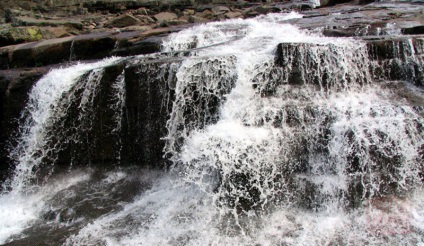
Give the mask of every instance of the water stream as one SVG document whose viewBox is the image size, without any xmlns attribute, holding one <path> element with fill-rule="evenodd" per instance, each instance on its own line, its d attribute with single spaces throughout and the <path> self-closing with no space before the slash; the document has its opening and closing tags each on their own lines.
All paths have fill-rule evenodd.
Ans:
<svg viewBox="0 0 424 246">
<path fill-rule="evenodd" d="M 123 62 L 128 66 L 152 60 L 156 56 L 146 57 L 112 58 L 94 63 L 77 65 L 51 71 L 38 82 L 31 92 L 17 146 L 10 152 L 16 163 L 16 169 L 0 197 L 0 243 L 14 245 L 33 243 L 73 245 L 384 245 L 424 245 L 424 194 L 422 184 L 423 172 L 424 120 L 419 109 L 396 96 L 390 85 L 408 83 L 404 81 L 375 81 L 372 71 L 366 44 L 358 39 L 324 37 L 315 32 L 302 30 L 283 22 L 302 15 L 291 13 L 269 15 L 247 20 L 233 20 L 202 25 L 173 34 L 163 43 L 163 54 L 174 57 L 161 69 L 169 69 L 175 81 L 171 109 L 166 123 L 167 135 L 163 135 L 165 156 L 171 164 L 166 171 L 140 167 L 135 162 L 127 166 L 117 164 L 104 168 L 92 165 L 44 170 L 46 165 L 54 166 L 59 160 L 59 152 L 69 144 L 84 142 L 95 124 L 92 119 L 94 99 L 106 67 Z M 121 119 L 125 114 L 125 73 L 121 73 L 112 86 L 115 95 L 112 101 L 114 125 L 110 132 L 120 132 L 123 128 Z M 69 125 L 64 118 L 78 100 L 76 120 Z M 422 98 L 421 89 L 410 85 L 418 97 Z"/>
</svg>

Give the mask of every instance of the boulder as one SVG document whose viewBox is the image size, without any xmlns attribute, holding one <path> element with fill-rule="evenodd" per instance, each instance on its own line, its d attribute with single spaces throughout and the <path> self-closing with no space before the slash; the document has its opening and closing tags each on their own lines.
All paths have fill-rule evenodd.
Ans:
<svg viewBox="0 0 424 246">
<path fill-rule="evenodd" d="M 324 36 L 331 37 L 351 37 L 355 35 L 355 33 L 356 29 L 352 28 L 337 28 L 333 29 L 325 29 L 323 32 Z"/>
<path fill-rule="evenodd" d="M 212 10 L 215 14 L 216 15 L 220 15 L 224 14 L 228 12 L 230 12 L 230 8 L 229 8 L 226 6 L 216 6 L 212 8 Z"/>
<path fill-rule="evenodd" d="M 131 15 L 127 14 L 122 14 L 124 15 L 121 15 L 108 21 L 104 26 L 107 27 L 113 27 L 120 28 L 125 27 L 138 25 L 144 23 L 137 18 Z"/>
<path fill-rule="evenodd" d="M 134 15 L 149 15 L 150 10 L 147 9 L 143 7 L 132 11 L 131 13 Z"/>
<path fill-rule="evenodd" d="M 184 11 L 184 14 L 187 15 L 194 15 L 196 13 L 195 10 L 192 9 L 188 9 Z"/>
<path fill-rule="evenodd" d="M 167 12 L 161 12 L 161 13 L 154 15 L 154 18 L 159 22 L 169 22 L 169 21 L 177 19 L 178 17 L 175 13 Z"/>
</svg>

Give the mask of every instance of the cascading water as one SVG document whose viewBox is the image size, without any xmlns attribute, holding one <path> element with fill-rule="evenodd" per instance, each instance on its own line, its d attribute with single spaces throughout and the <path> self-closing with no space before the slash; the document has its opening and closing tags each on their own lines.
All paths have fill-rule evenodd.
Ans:
<svg viewBox="0 0 424 246">
<path fill-rule="evenodd" d="M 79 64 L 70 68 L 58 69 L 51 72 L 38 82 L 30 94 L 29 102 L 24 114 L 25 121 L 20 129 L 20 138 L 18 141 L 18 146 L 11 151 L 12 159 L 17 161 L 15 173 L 10 186 L 13 192 L 25 192 L 32 179 L 36 179 L 37 170 L 38 166 L 46 162 L 46 158 L 52 158 L 51 162 L 54 163 L 57 157 L 54 153 L 61 149 L 61 143 L 57 143 L 54 138 L 58 137 L 48 133 L 52 127 L 59 127 L 55 124 L 60 124 L 60 118 L 66 116 L 67 112 L 66 110 L 75 95 L 68 91 L 83 90 L 78 108 L 83 112 L 89 109 L 93 101 L 93 93 L 95 93 L 103 71 L 103 67 L 109 65 L 119 60 L 115 58 L 92 64 Z M 82 122 L 90 119 L 87 115 L 81 114 L 78 120 Z M 75 85 L 83 75 L 90 71 L 88 77 L 82 80 L 79 84 Z M 78 128 L 91 127 L 88 125 L 80 124 Z M 63 94 L 69 93 L 68 98 L 62 98 Z M 79 140 L 67 139 L 65 141 L 77 141 Z M 65 126 L 58 126 L 64 128 Z"/>
<path fill-rule="evenodd" d="M 20 134 L 17 145 L 11 152 L 11 158 L 17 162 L 11 180 L 3 185 L 3 189 L 11 191 L 1 196 L 1 206 L 0 213 L 3 220 L 0 236 L 0 242 L 4 242 L 7 237 L 22 230 L 42 211 L 44 202 L 61 189 L 47 188 L 42 186 L 48 174 L 40 174 L 39 170 L 46 165 L 54 165 L 58 158 L 58 153 L 66 144 L 81 141 L 79 134 L 69 134 L 67 131 L 77 128 L 82 129 L 90 126 L 89 122 L 90 117 L 84 112 L 90 110 L 92 99 L 102 75 L 104 67 L 117 62 L 119 58 L 114 58 L 91 64 L 80 64 L 67 68 L 62 68 L 51 71 L 38 82 L 31 91 L 28 104 L 23 114 L 24 121 L 19 130 Z M 81 113 L 76 120 L 80 123 L 74 126 L 65 125 L 61 118 L 66 117 L 71 102 L 75 96 L 72 91 L 82 91 L 78 109 Z M 88 177 L 84 176 L 71 179 L 71 183 Z M 89 71 L 87 78 L 82 77 Z M 55 131 L 58 127 L 62 130 Z"/>
<path fill-rule="evenodd" d="M 11 154 L 17 158 L 16 173 L 11 182 L 11 193 L 2 194 L 0 214 L 9 209 L 13 201 L 20 205 L 24 196 L 32 202 L 26 207 L 16 207 L 22 211 L 30 208 L 31 214 L 20 221 L 12 221 L 10 214 L 1 217 L 11 219 L 0 230 L 0 242 L 25 239 L 25 235 L 37 232 L 45 220 L 56 234 L 58 242 L 68 245 L 305 245 L 424 244 L 424 194 L 422 188 L 423 169 L 424 123 L 420 110 L 399 99 L 390 88 L 391 83 L 403 84 L 399 81 L 375 83 L 377 63 L 370 60 L 368 45 L 358 40 L 342 38 L 327 38 L 283 23 L 286 19 L 302 17 L 296 13 L 268 15 L 249 20 L 235 20 L 198 26 L 171 35 L 163 44 L 163 54 L 184 54 L 179 58 L 173 58 L 159 68 L 167 72 L 156 73 L 162 79 L 168 72 L 172 93 L 163 104 L 172 103 L 166 126 L 168 133 L 164 137 L 164 154 L 172 163 L 169 172 L 163 173 L 136 168 L 88 169 L 81 173 L 78 168 L 69 172 L 69 177 L 54 176 L 33 190 L 38 167 L 45 162 L 54 164 L 57 160 L 55 153 L 69 142 L 80 142 L 79 136 L 68 140 L 69 133 L 62 133 L 59 144 L 48 135 L 50 125 L 70 127 L 54 120 L 58 113 L 62 119 L 77 95 L 81 113 L 71 128 L 81 128 L 86 135 L 93 126 L 89 116 L 93 101 L 104 67 L 120 60 L 115 59 L 53 71 L 37 83 L 32 92 L 28 111 L 30 116 L 22 130 L 21 144 Z M 116 93 L 113 102 L 115 127 L 110 131 L 119 132 L 123 127 L 120 120 L 125 110 L 125 72 L 118 76 L 112 88 Z M 49 82 L 51 77 L 66 72 L 72 73 L 62 85 Z M 144 57 L 136 57 L 131 63 L 150 69 Z M 38 93 L 48 83 L 59 88 Z M 132 195 L 123 194 L 131 187 Z M 82 92 L 65 94 L 70 90 L 78 91 Z M 77 81 L 84 81 L 79 88 Z"/>
</svg>

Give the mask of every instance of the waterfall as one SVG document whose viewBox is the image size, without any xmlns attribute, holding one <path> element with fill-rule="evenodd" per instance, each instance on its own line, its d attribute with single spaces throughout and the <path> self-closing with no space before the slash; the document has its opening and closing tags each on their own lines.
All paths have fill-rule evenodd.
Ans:
<svg viewBox="0 0 424 246">
<path fill-rule="evenodd" d="M 29 96 L 28 103 L 22 115 L 22 124 L 19 130 L 19 136 L 16 147 L 11 150 L 10 157 L 16 164 L 14 172 L 9 182 L 3 183 L 3 189 L 12 191 L 1 196 L 1 217 L 5 219 L 2 226 L 0 236 L 0 243 L 8 233 L 14 233 L 14 230 L 22 230 L 26 223 L 34 219 L 43 206 L 45 198 L 67 186 L 66 181 L 59 185 L 59 189 L 50 188 L 55 192 L 40 192 L 46 194 L 39 196 L 38 191 L 51 173 L 58 158 L 58 153 L 69 143 L 81 141 L 80 136 L 72 131 L 79 127 L 81 131 L 90 126 L 88 112 L 92 106 L 94 94 L 103 73 L 104 67 L 117 62 L 120 58 L 112 58 L 100 62 L 88 64 L 78 64 L 71 67 L 55 69 L 51 71 L 40 80 L 32 89 Z M 71 102 L 76 99 L 75 91 L 82 91 L 78 107 L 81 112 L 77 119 L 78 124 L 74 126 L 66 125 L 64 119 L 71 110 Z M 40 173 L 43 167 L 51 165 L 47 172 Z M 80 178 L 76 178 L 71 182 L 78 182 Z M 87 176 L 81 179 L 86 180 Z"/>
<path fill-rule="evenodd" d="M 40 228 L 58 234 L 57 241 L 65 245 L 308 245 L 419 244 L 424 244 L 424 214 L 423 171 L 424 121 L 421 108 L 401 97 L 399 88 L 421 100 L 424 94 L 420 88 L 422 75 L 420 40 L 401 41 L 392 55 L 381 60 L 383 45 L 352 38 L 330 38 L 313 31 L 302 30 L 284 21 L 302 16 L 291 13 L 268 15 L 246 20 L 231 20 L 195 26 L 170 35 L 163 43 L 163 53 L 147 56 L 108 59 L 96 63 L 76 65 L 52 71 L 34 85 L 24 116 L 17 147 L 10 153 L 16 162 L 16 170 L 10 182 L 11 192 L 0 195 L 0 213 L 8 222 L 0 228 L 0 243 L 25 239 L 26 235 L 38 235 Z M 129 150 L 145 142 L 135 155 L 142 152 L 145 160 L 154 160 L 155 147 L 160 146 L 168 164 L 165 171 L 145 168 L 141 164 L 151 167 L 156 163 L 125 163 Z M 95 166 L 97 148 L 104 142 L 115 142 L 105 147 L 112 150 L 110 166 Z M 57 174 L 50 170 L 64 159 L 73 167 Z M 28 198 L 29 206 L 15 206 L 20 217 L 14 221 L 8 209 Z M 106 118 L 97 115 L 97 110 L 110 117 L 109 125 L 97 123 Z M 159 144 L 147 142 L 162 133 Z M 384 70 L 388 67 L 397 70 L 396 74 Z M 104 76 L 113 78 L 108 85 Z M 403 65 L 414 64 L 413 69 Z"/>
<path fill-rule="evenodd" d="M 55 136 L 47 133 L 52 127 L 56 127 L 57 120 L 65 115 L 71 98 L 62 98 L 62 96 L 72 90 L 77 90 L 86 87 L 82 95 L 81 102 L 79 106 L 80 110 L 85 111 L 87 107 L 92 101 L 92 96 L 101 77 L 103 67 L 116 62 L 117 58 L 91 64 L 79 64 L 73 67 L 57 69 L 52 71 L 42 78 L 31 91 L 28 105 L 23 114 L 24 122 L 21 126 L 20 130 L 20 136 L 17 147 L 11 151 L 11 155 L 12 159 L 16 160 L 16 170 L 11 185 L 12 191 L 21 192 L 26 188 L 31 179 L 36 179 L 36 170 L 46 158 L 53 158 L 52 163 L 56 157 L 54 153 L 61 149 L 60 144 L 55 142 Z M 89 82 L 74 86 L 74 84 L 78 82 L 81 76 L 90 71 L 88 76 L 83 82 Z M 75 96 L 70 92 L 69 97 Z M 61 104 L 65 104 L 62 108 Z M 69 139 L 66 141 L 73 141 Z"/>
</svg>

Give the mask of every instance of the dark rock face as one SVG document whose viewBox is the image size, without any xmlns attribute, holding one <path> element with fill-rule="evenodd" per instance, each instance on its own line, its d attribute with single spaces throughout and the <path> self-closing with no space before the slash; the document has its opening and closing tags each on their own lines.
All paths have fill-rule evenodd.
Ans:
<svg viewBox="0 0 424 246">
<path fill-rule="evenodd" d="M 419 86 L 423 86 L 423 82 L 424 76 L 423 71 L 423 63 L 424 53 L 422 48 L 424 45 L 424 37 L 412 37 L 410 38 L 396 38 L 392 40 L 386 40 L 372 41 L 368 43 L 369 56 L 373 64 L 372 69 L 371 70 L 376 80 L 398 80 L 411 82 Z"/>
<path fill-rule="evenodd" d="M 161 139 L 167 134 L 166 123 L 172 104 L 173 92 L 175 84 L 175 73 L 172 64 L 162 63 L 142 63 L 125 69 L 125 88 L 126 96 L 122 128 L 123 139 L 122 146 L 123 151 L 122 155 L 123 159 L 126 163 L 134 164 L 139 163 L 143 165 L 154 167 L 165 165 L 163 157 L 164 139 Z"/>
<path fill-rule="evenodd" d="M 360 42 L 366 42 L 366 46 L 367 52 L 366 57 L 369 61 L 365 60 L 362 62 L 370 62 L 363 68 L 371 74 L 373 79 L 378 80 L 398 80 L 411 82 L 422 87 L 423 75 L 423 54 L 424 38 L 420 36 L 408 37 L 394 37 L 390 38 L 386 36 L 382 38 L 375 37 L 370 39 L 366 38 Z M 276 53 L 276 64 L 282 67 L 284 71 L 280 73 L 285 75 L 279 83 L 299 84 L 303 84 L 307 81 L 316 83 L 320 83 L 321 86 L 331 83 L 331 71 L 320 71 L 320 77 L 316 77 L 314 72 L 320 62 L 332 59 L 330 52 L 319 54 L 313 54 L 311 51 L 312 46 L 318 46 L 309 44 L 293 44 L 287 43 L 278 45 Z M 346 78 L 351 82 L 355 78 Z M 354 81 L 364 83 L 369 81 Z M 329 51 L 333 50 L 329 44 Z M 272 87 L 265 90 L 273 90 Z M 363 79 L 367 76 L 364 74 Z"/>
<path fill-rule="evenodd" d="M 49 143 L 53 148 L 58 150 L 58 152 L 47 158 L 46 162 L 50 161 L 49 158 L 57 164 L 61 164 L 66 166 L 70 164 L 77 165 L 98 164 L 116 164 L 119 158 L 120 142 L 120 133 L 114 130 L 116 126 L 115 118 L 116 110 L 114 106 L 116 92 L 113 85 L 119 80 L 124 68 L 124 64 L 120 64 L 106 67 L 101 74 L 91 72 L 85 75 L 80 79 L 82 83 L 76 83 L 74 87 L 62 97 L 60 104 L 63 104 L 67 113 L 55 120 L 55 124 L 49 129 L 50 133 L 56 136 Z M 95 86 L 95 91 L 85 91 L 86 86 L 90 87 Z M 66 144 L 61 143 L 64 139 L 68 139 Z M 90 103 L 87 106 L 87 96 Z"/>
</svg>

